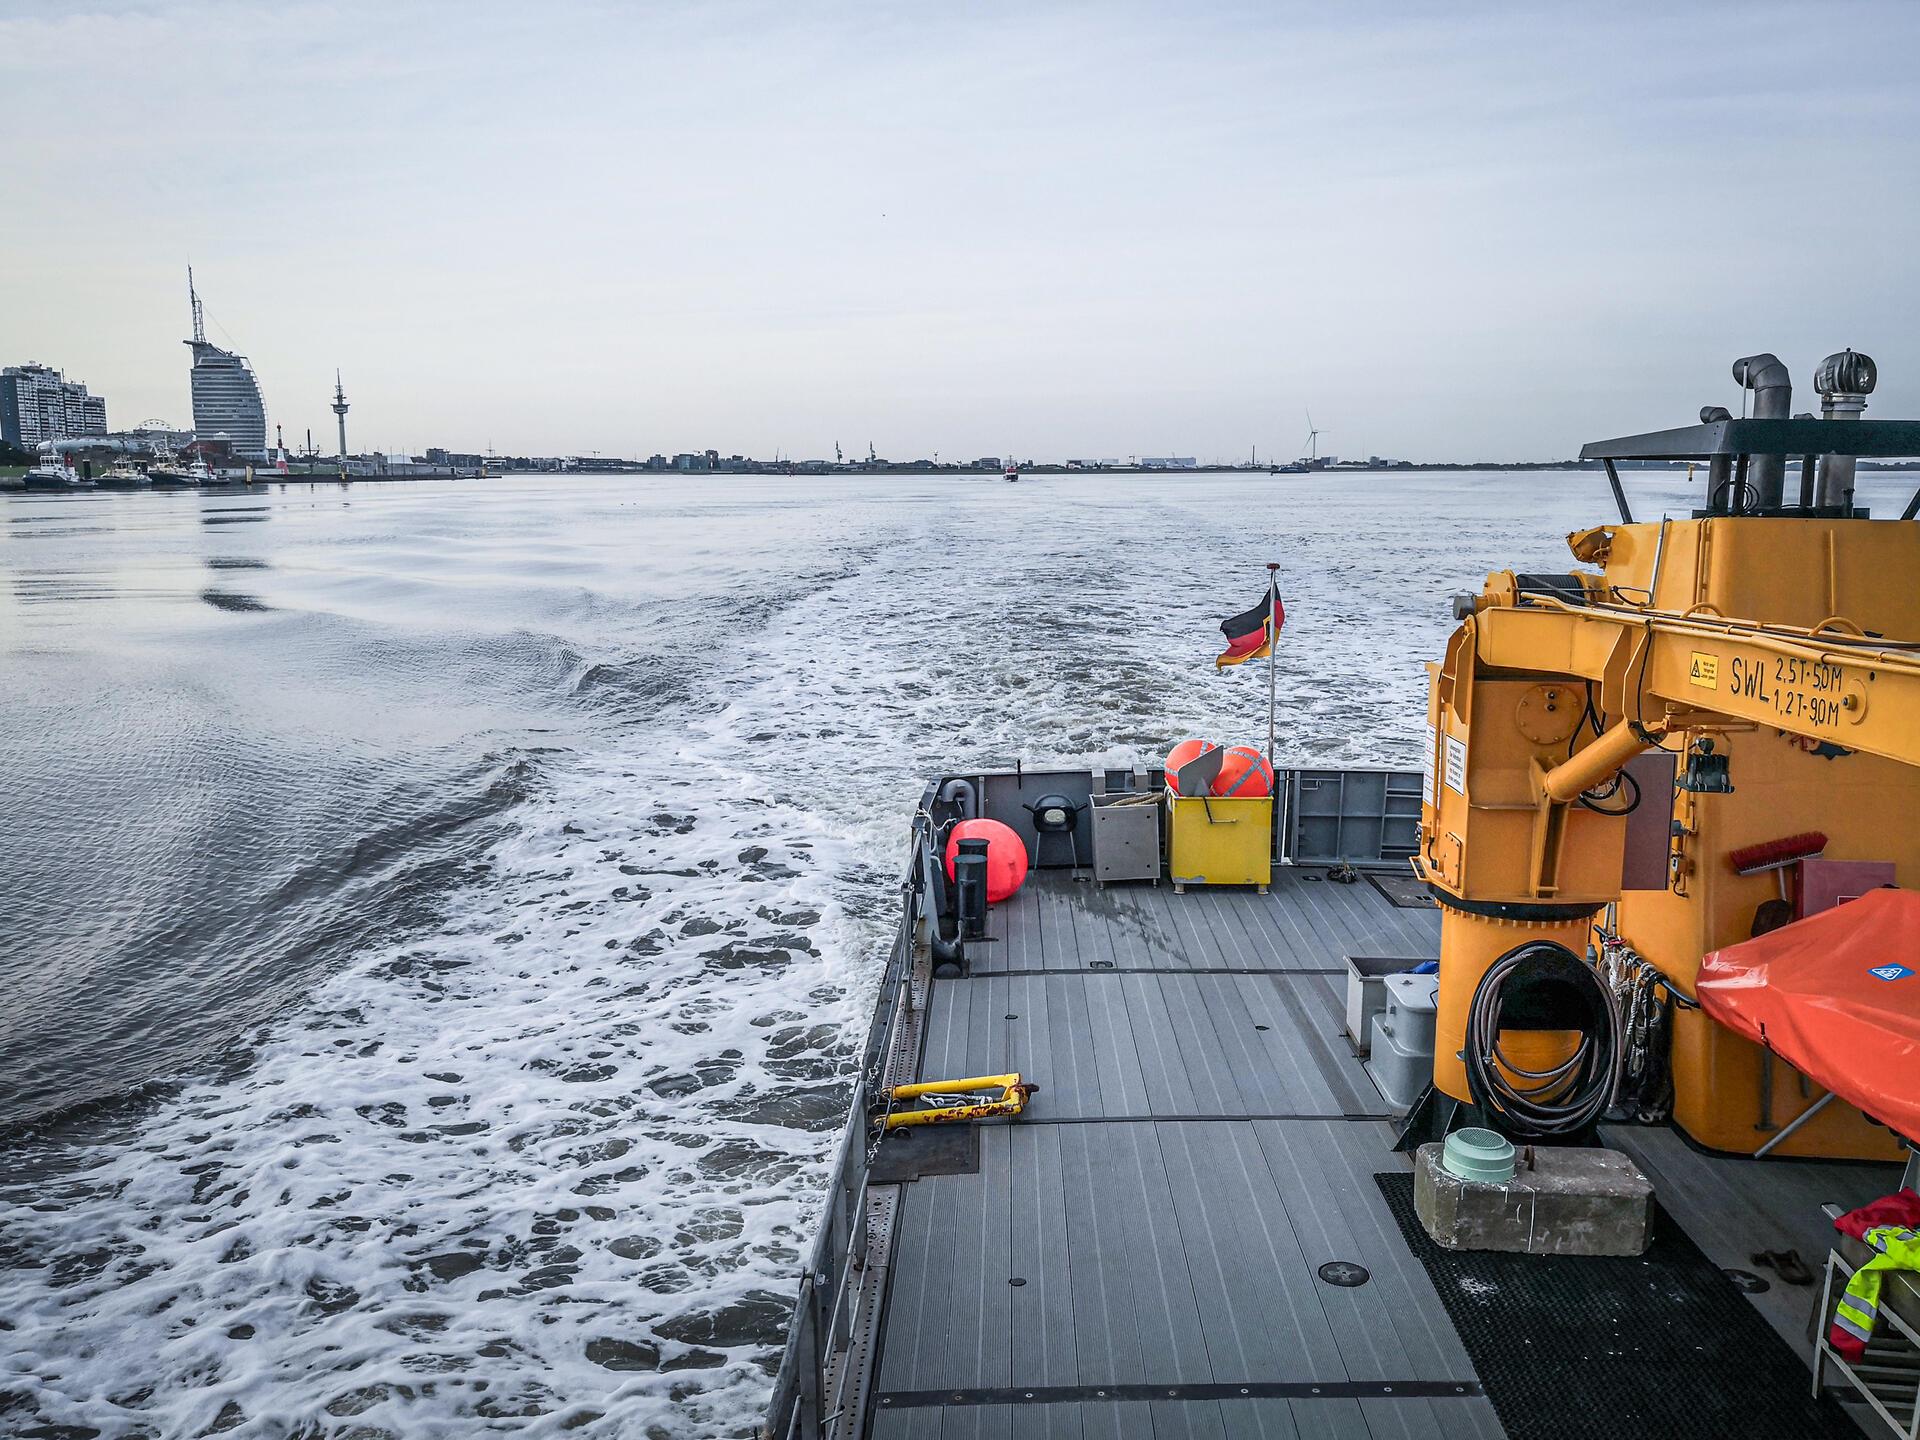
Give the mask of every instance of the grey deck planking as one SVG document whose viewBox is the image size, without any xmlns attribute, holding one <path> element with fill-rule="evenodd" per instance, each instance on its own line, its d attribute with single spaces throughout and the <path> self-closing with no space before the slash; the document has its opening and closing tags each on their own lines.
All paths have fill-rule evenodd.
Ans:
<svg viewBox="0 0 1920 1440">
<path fill-rule="evenodd" d="M 1168 1440 L 1214 1436 L 1219 1440 L 1426 1440 L 1436 1436 L 1498 1434 L 1489 1401 L 1413 1402 L 1257 1398 L 1241 1401 L 1158 1402 L 1126 1405 L 1091 1403 L 961 1407 L 882 1414 L 872 1431 L 878 1440 L 953 1440 L 957 1437 L 1006 1440 Z M 1480 1429 L 1457 1429 L 1463 1421 Z"/>
<path fill-rule="evenodd" d="M 1317 969 L 1338 966 L 1346 953 L 1428 956 L 1437 952 L 1438 912 L 1396 908 L 1365 881 L 1346 886 L 1320 878 L 1320 871 L 1276 871 L 1270 895 L 1235 889 L 1193 889 L 1176 896 L 1170 886 L 1099 886 L 1071 881 L 1062 871 L 1038 872 L 1016 897 L 991 912 L 988 933 L 994 942 L 974 961 L 975 970 L 1039 969 L 1073 971 L 1102 959 L 1122 968 L 1218 969 L 1223 968 Z"/>
<path fill-rule="evenodd" d="M 1169 887 L 1092 888 L 1053 871 L 1035 876 L 1016 898 L 992 911 L 988 931 L 999 943 L 976 948 L 971 979 L 934 986 L 921 1073 L 928 1079 L 1018 1070 L 1047 1089 L 1034 1113 L 1076 1117 L 1161 1114 L 1378 1114 L 1382 1102 L 1343 1038 L 1344 981 L 1331 970 L 1345 953 L 1429 954 L 1437 945 L 1437 914 L 1397 909 L 1365 883 L 1347 886 L 1284 874 L 1267 897 L 1250 890 L 1197 890 L 1175 897 Z M 1274 969 L 1307 972 L 1295 975 L 1207 973 Z"/>
<path fill-rule="evenodd" d="M 1472 1379 L 1472 1369 L 1420 1267 L 1406 1251 L 1370 1177 L 1376 1169 L 1396 1165 L 1389 1128 L 1378 1122 L 1314 1121 L 1136 1122 L 1083 1126 L 1000 1126 L 983 1131 L 980 1174 L 922 1180 L 906 1187 L 880 1390 L 933 1391 L 1014 1386 Z M 1494 1434 L 1466 1401 L 1382 1401 L 1435 1412 L 1426 1433 Z M 1328 1286 L 1314 1275 L 1319 1264 L 1338 1257 L 1368 1265 L 1375 1279 L 1355 1291 Z"/>
<path fill-rule="evenodd" d="M 1429 1440 L 1444 1437 L 1502 1434 L 1486 1399 L 1445 1402 L 1367 1400 L 1290 1400 L 1260 1398 L 1236 1401 L 1172 1401 L 1126 1404 L 1087 1403 L 960 1407 L 881 1414 L 871 1432 L 879 1440 L 1086 1440 L 1182 1440 L 1212 1436 L 1219 1440 Z"/>
<path fill-rule="evenodd" d="M 937 984 L 929 1004 L 927 1045 L 920 1072 L 930 1080 L 1018 1070 L 1043 1089 L 1031 1112 L 1037 1117 L 1302 1114 L 1309 1115 L 1379 1114 L 1384 1105 L 1343 1038 L 1342 997 L 1320 976 L 1097 973 L 993 976 Z"/>
<path fill-rule="evenodd" d="M 994 909 L 968 978 L 933 986 L 920 1076 L 932 1079 L 1017 1070 L 1042 1086 L 1025 1123 L 983 1128 L 980 1173 L 923 1180 L 904 1187 L 878 1388 L 882 1392 L 1099 1384 L 1472 1378 L 1472 1370 L 1419 1266 L 1403 1249 L 1370 1178 L 1375 1169 L 1397 1165 L 1384 1124 L 1348 1119 L 1145 1120 L 1138 1117 L 1340 1116 L 1379 1112 L 1382 1102 L 1342 1038 L 1344 981 L 1329 973 L 1347 953 L 1430 954 L 1437 948 L 1437 915 L 1397 909 L 1371 888 L 1280 874 L 1272 892 L 1131 887 L 1100 890 L 1057 873 L 1037 874 L 1014 900 Z M 876 1415 L 876 1434 L 893 1436 L 1094 1436 L 1499 1435 L 1487 1401 L 1259 1399 L 921 1407 Z M 1350 1292 L 1320 1283 L 1313 1270 L 1327 1258 L 1357 1259 L 1375 1272 L 1372 1284 Z"/>
</svg>

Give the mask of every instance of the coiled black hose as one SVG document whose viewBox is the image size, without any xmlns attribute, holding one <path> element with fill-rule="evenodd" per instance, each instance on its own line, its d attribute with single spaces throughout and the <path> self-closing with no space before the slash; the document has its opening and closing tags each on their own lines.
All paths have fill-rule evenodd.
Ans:
<svg viewBox="0 0 1920 1440">
<path fill-rule="evenodd" d="M 1534 940 L 1509 950 L 1490 966 L 1475 989 L 1467 1021 L 1463 1056 L 1471 1098 L 1503 1133 L 1518 1139 L 1541 1139 L 1573 1135 L 1591 1126 L 1607 1108 L 1614 1090 L 1620 1062 L 1619 1026 L 1612 995 L 1599 973 L 1558 942 Z M 1531 1028 L 1580 1029 L 1582 1038 L 1576 1052 L 1556 1066 L 1533 1072 L 1512 1063 L 1499 1049 L 1506 988 L 1511 981 L 1537 1009 L 1551 1011 L 1554 1018 Z M 1520 1078 L 1516 1085 L 1505 1071 Z"/>
</svg>

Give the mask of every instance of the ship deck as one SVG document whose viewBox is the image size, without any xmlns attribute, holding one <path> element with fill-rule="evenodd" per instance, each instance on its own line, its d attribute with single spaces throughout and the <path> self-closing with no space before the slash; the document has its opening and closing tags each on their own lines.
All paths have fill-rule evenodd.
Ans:
<svg viewBox="0 0 1920 1440">
<path fill-rule="evenodd" d="M 1438 950 L 1438 912 L 1397 907 L 1370 881 L 1337 885 L 1318 870 L 1279 870 L 1270 893 L 1141 886 L 1101 889 L 1046 870 L 991 915 L 992 944 L 972 947 L 969 975 L 931 982 L 918 1075 L 930 1079 L 1019 1071 L 1042 1088 L 1019 1121 L 981 1126 L 978 1173 L 926 1177 L 900 1186 L 867 1416 L 877 1437 L 1180 1436 L 1496 1437 L 1505 1434 L 1425 1270 L 1408 1249 L 1372 1177 L 1409 1164 L 1394 1152 L 1388 1109 L 1343 1036 L 1345 955 L 1432 957 Z M 1751 1252 L 1794 1247 L 1815 1267 L 1828 1246 L 1820 1202 L 1860 1203 L 1892 1187 L 1892 1167 L 1769 1162 L 1766 1186 L 1744 1183 L 1759 1162 L 1702 1156 L 1666 1129 L 1610 1132 L 1654 1181 L 1660 1201 L 1716 1264 L 1749 1270 Z M 1800 1355 L 1818 1291 L 1774 1281 L 1754 1302 Z M 1355 1289 L 1330 1285 L 1316 1272 L 1333 1260 L 1364 1265 L 1372 1278 Z"/>
</svg>

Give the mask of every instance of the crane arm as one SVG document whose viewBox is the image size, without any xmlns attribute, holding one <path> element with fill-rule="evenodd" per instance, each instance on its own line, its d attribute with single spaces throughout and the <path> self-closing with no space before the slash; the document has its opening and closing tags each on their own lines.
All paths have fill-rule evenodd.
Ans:
<svg viewBox="0 0 1920 1440">
<path fill-rule="evenodd" d="M 1497 668 L 1570 674 L 1600 684 L 1603 710 L 1649 727 L 1675 711 L 1705 711 L 1920 766 L 1920 645 L 1864 635 L 1843 619 L 1809 630 L 1728 619 L 1701 609 L 1684 614 L 1532 598 L 1524 605 L 1484 607 L 1475 617 L 1479 660 Z"/>
</svg>

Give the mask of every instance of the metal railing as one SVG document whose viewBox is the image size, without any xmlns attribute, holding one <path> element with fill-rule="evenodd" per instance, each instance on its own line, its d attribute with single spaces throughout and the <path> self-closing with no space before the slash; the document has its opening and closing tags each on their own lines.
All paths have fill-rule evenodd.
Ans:
<svg viewBox="0 0 1920 1440">
<path fill-rule="evenodd" d="M 867 1251 L 866 1187 L 873 1148 L 870 1143 L 871 1117 L 884 1108 L 886 1068 L 900 1026 L 912 1001 L 911 980 L 917 930 L 927 907 L 921 855 L 931 844 L 931 824 L 924 803 L 915 823 L 907 873 L 902 881 L 903 915 L 886 966 L 830 1179 L 816 1240 L 800 1284 L 785 1352 L 761 1434 L 769 1440 L 821 1440 L 838 1418 L 852 1380 L 843 1367 L 836 1373 L 832 1359 L 849 1344 Z"/>
</svg>

